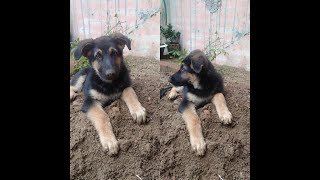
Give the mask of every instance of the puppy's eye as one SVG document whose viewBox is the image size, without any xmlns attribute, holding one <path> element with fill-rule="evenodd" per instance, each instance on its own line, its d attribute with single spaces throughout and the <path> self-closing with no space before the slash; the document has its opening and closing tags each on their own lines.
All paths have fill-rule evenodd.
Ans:
<svg viewBox="0 0 320 180">
<path fill-rule="evenodd" d="M 115 48 L 111 47 L 109 49 L 109 55 L 111 56 L 118 55 L 118 52 Z"/>
<path fill-rule="evenodd" d="M 102 54 L 101 53 L 97 53 L 95 58 L 98 59 L 102 59 Z"/>
<path fill-rule="evenodd" d="M 187 71 L 184 66 L 182 69 L 181 67 L 181 72 L 183 72 Z"/>
<path fill-rule="evenodd" d="M 118 52 L 114 50 L 113 50 L 111 54 L 112 55 L 118 55 Z"/>
</svg>

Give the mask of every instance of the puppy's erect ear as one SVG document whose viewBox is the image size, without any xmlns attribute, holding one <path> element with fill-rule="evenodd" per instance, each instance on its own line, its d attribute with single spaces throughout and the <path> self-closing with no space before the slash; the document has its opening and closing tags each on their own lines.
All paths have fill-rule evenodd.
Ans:
<svg viewBox="0 0 320 180">
<path fill-rule="evenodd" d="M 76 60 L 79 60 L 82 55 L 86 57 L 88 57 L 92 52 L 93 46 L 94 48 L 94 43 L 93 39 L 84 39 L 86 40 L 82 40 L 79 44 L 77 48 L 74 53 L 74 56 Z"/>
<path fill-rule="evenodd" d="M 202 67 L 204 67 L 206 62 L 206 58 L 204 54 L 202 53 L 198 53 L 200 54 L 195 54 L 195 55 L 191 57 L 191 63 L 190 67 L 197 73 L 200 73 L 204 68 Z"/>
<path fill-rule="evenodd" d="M 122 49 L 123 51 L 125 44 L 130 51 L 131 49 L 131 40 L 127 37 L 120 33 L 114 33 L 110 35 L 110 36 L 116 40 L 118 47 Z"/>
</svg>

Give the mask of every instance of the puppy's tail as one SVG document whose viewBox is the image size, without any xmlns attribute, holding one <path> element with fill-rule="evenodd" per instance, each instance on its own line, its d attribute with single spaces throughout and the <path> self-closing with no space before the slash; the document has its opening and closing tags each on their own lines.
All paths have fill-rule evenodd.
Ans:
<svg viewBox="0 0 320 180">
<path fill-rule="evenodd" d="M 70 83 L 70 101 L 74 99 L 76 95 L 76 93 L 81 92 L 81 91 L 83 87 L 83 85 L 87 76 L 89 72 L 90 68 L 85 68 L 77 72 L 71 80 Z"/>
</svg>

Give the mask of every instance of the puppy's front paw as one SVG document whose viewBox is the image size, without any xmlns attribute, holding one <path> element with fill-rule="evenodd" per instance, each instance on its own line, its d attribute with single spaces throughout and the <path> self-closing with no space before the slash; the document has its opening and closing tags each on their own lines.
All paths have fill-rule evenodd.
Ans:
<svg viewBox="0 0 320 180">
<path fill-rule="evenodd" d="M 222 112 L 219 116 L 220 119 L 223 124 L 230 124 L 232 121 L 232 115 L 229 110 L 226 110 Z"/>
<path fill-rule="evenodd" d="M 168 99 L 171 100 L 175 99 L 177 96 L 178 95 L 176 91 L 172 90 L 171 90 L 169 94 Z"/>
<path fill-rule="evenodd" d="M 108 155 L 112 156 L 118 154 L 119 149 L 119 145 L 118 141 L 114 138 L 103 138 L 102 140 L 101 138 L 101 143 L 104 151 L 108 153 Z"/>
<path fill-rule="evenodd" d="M 75 93 L 71 88 L 70 91 L 70 101 L 74 100 L 77 94 L 78 93 Z"/>
<path fill-rule="evenodd" d="M 206 148 L 206 142 L 205 142 L 203 137 L 198 138 L 192 137 L 191 136 L 190 140 L 192 151 L 193 151 L 197 154 L 195 155 L 202 156 L 205 154 Z"/>
<path fill-rule="evenodd" d="M 141 105 L 137 105 L 139 106 L 135 106 L 131 113 L 131 115 L 133 118 L 133 120 L 139 124 L 147 122 L 146 121 L 146 109 Z"/>
</svg>

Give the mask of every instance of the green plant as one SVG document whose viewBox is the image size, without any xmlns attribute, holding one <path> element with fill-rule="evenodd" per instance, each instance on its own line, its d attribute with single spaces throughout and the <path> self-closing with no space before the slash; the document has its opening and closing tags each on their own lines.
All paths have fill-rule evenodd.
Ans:
<svg viewBox="0 0 320 180">
<path fill-rule="evenodd" d="M 184 50 L 180 51 L 180 57 L 178 58 L 181 63 L 182 61 L 182 59 L 183 61 L 188 54 L 188 51 L 186 49 L 182 49 Z"/>
<path fill-rule="evenodd" d="M 181 56 L 180 51 L 178 50 L 173 50 L 169 52 L 170 55 L 176 58 Z"/>
<path fill-rule="evenodd" d="M 124 33 L 129 29 L 124 29 L 126 28 L 122 25 L 127 22 L 125 21 L 121 22 L 120 19 L 119 15 L 117 14 L 114 15 L 114 16 L 116 20 L 116 23 L 112 28 L 109 22 L 107 25 L 107 30 L 105 31 L 105 35 L 109 35 L 116 32 L 123 33 Z"/>
<path fill-rule="evenodd" d="M 74 67 L 72 72 L 70 73 L 74 74 L 78 72 L 78 71 L 82 69 L 90 66 L 88 59 L 86 57 L 82 56 L 79 60 L 76 60 L 76 63 Z M 77 39 L 70 43 L 70 60 L 75 60 L 74 56 L 74 52 L 76 48 L 77 48 L 80 41 L 78 37 Z"/>
<path fill-rule="evenodd" d="M 225 51 L 225 49 L 217 47 L 212 47 L 214 48 L 210 48 L 209 51 L 211 56 L 210 57 L 211 60 L 214 60 L 217 56 L 221 54 L 225 55 L 229 54 Z"/>
<path fill-rule="evenodd" d="M 185 49 L 181 50 L 173 50 L 169 52 L 170 55 L 176 58 L 179 58 L 177 59 L 181 62 L 184 58 L 185 60 L 185 58 L 188 54 L 188 51 Z"/>
<path fill-rule="evenodd" d="M 81 69 L 85 68 L 90 67 L 89 61 L 86 57 L 82 56 L 79 60 L 77 60 L 72 72 L 72 74 L 74 74 L 81 70 Z"/>
<path fill-rule="evenodd" d="M 160 26 L 160 35 L 166 38 L 167 33 L 166 35 L 166 29 L 162 26 Z"/>
<path fill-rule="evenodd" d="M 162 36 L 166 38 L 166 40 L 167 40 L 171 43 L 177 43 L 180 37 L 180 35 L 181 33 L 177 31 L 173 30 L 173 26 L 170 24 L 168 24 L 167 27 L 160 26 L 160 32 Z"/>
<path fill-rule="evenodd" d="M 221 37 L 220 39 L 219 35 L 217 31 L 215 32 L 216 38 L 211 42 L 209 42 L 209 43 L 205 49 L 203 50 L 206 55 L 208 56 L 211 61 L 215 60 L 216 57 L 221 54 L 226 55 L 229 53 L 225 50 L 225 48 L 221 42 Z"/>
<path fill-rule="evenodd" d="M 70 53 L 74 52 L 74 51 L 77 47 L 80 41 L 80 40 L 78 37 L 77 39 L 71 42 L 70 43 Z"/>
</svg>

